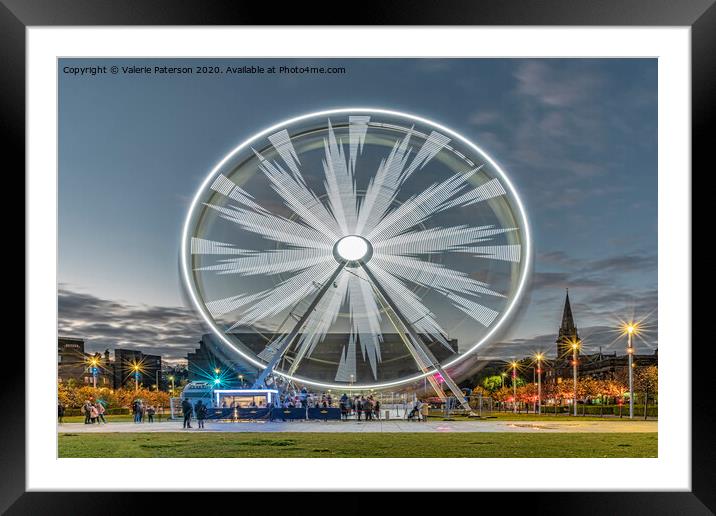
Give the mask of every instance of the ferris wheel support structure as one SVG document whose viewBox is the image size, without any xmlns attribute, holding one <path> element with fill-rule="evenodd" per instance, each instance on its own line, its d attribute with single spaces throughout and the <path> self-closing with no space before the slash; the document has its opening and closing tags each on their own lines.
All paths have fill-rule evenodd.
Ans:
<svg viewBox="0 0 716 516">
<path fill-rule="evenodd" d="M 323 285 L 316 296 L 280 347 L 276 351 L 272 358 L 254 383 L 253 388 L 263 388 L 267 379 L 283 356 L 293 343 L 301 329 L 311 315 L 313 311 L 328 290 L 346 265 L 347 261 L 340 261 L 336 269 L 328 280 Z"/>
<path fill-rule="evenodd" d="M 367 266 L 368 265 L 362 260 L 358 262 L 368 276 L 368 277 L 400 321 L 413 344 L 428 359 L 428 364 L 436 370 L 442 377 L 446 384 L 465 410 L 471 412 L 472 410 L 468 402 L 463 393 L 455 382 L 442 367 L 432 352 L 415 331 L 410 323 L 398 308 L 389 295 L 376 279 Z M 418 360 L 418 366 L 422 366 L 421 361 Z"/>
</svg>

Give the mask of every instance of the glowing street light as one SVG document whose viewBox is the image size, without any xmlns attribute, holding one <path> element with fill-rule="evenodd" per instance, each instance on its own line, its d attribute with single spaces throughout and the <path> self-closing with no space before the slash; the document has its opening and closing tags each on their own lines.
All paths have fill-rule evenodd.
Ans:
<svg viewBox="0 0 716 516">
<path fill-rule="evenodd" d="M 534 357 L 537 363 L 537 371 L 536 369 L 537 377 L 538 390 L 537 405 L 537 410 L 538 414 L 541 414 L 541 374 L 542 370 L 541 367 L 541 363 L 545 356 L 541 353 L 537 353 Z"/>
<path fill-rule="evenodd" d="M 175 377 L 172 375 L 168 377 L 171 382 L 171 391 L 173 397 L 174 395 L 175 385 L 174 380 L 175 382 Z"/>
<path fill-rule="evenodd" d="M 241 375 L 238 375 L 239 381 L 240 379 L 241 387 L 245 386 L 244 385 L 244 378 L 243 374 L 239 374 Z"/>
<path fill-rule="evenodd" d="M 91 356 L 88 360 L 90 372 L 92 373 L 93 383 L 93 388 L 97 389 L 97 377 L 98 373 L 99 359 L 95 356 Z"/>
<path fill-rule="evenodd" d="M 135 392 L 138 391 L 138 385 L 139 377 L 141 369 L 141 365 L 140 364 L 135 362 L 136 363 L 133 363 L 131 368 L 134 373 L 135 383 Z"/>
<path fill-rule="evenodd" d="M 573 387 L 574 391 L 573 410 L 573 415 L 577 417 L 577 363 L 577 353 L 580 345 L 580 341 L 574 339 L 571 343 L 572 350 L 573 372 Z"/>
<path fill-rule="evenodd" d="M 509 365 L 511 365 L 512 371 L 512 375 L 513 397 L 513 413 L 517 413 L 516 396 L 516 381 L 517 373 L 516 375 L 517 365 L 518 365 L 516 361 L 514 361 Z"/>
<path fill-rule="evenodd" d="M 624 324 L 622 330 L 627 336 L 628 371 L 629 391 L 630 395 L 629 400 L 629 416 L 632 420 L 634 416 L 634 395 L 633 372 L 634 367 L 633 360 L 634 349 L 633 346 L 633 336 L 639 334 L 639 324 L 633 321 Z"/>
</svg>

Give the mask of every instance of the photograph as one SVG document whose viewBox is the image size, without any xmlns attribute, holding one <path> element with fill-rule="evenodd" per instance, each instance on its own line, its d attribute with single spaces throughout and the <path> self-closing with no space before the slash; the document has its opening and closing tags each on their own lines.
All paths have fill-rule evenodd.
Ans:
<svg viewBox="0 0 716 516">
<path fill-rule="evenodd" d="M 659 59 L 655 57 L 424 57 L 214 57 L 59 57 L 57 65 L 57 458 L 492 458 L 658 459 L 659 455 L 659 239 Z"/>
</svg>

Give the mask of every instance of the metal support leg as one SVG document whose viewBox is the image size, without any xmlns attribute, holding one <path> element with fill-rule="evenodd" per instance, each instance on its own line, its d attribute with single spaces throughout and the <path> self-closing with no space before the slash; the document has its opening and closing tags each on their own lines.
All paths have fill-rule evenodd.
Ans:
<svg viewBox="0 0 716 516">
<path fill-rule="evenodd" d="M 291 332 L 285 339 L 281 346 L 277 350 L 269 363 L 259 376 L 254 384 L 254 388 L 260 388 L 265 387 L 265 380 L 272 372 L 278 362 L 293 343 L 301 329 L 317 305 L 334 282 L 337 277 L 346 265 L 347 261 L 342 261 L 328 280 L 324 284 L 303 315 L 296 324 Z"/>
<path fill-rule="evenodd" d="M 387 293 L 373 275 L 364 262 L 360 261 L 359 263 L 381 295 L 401 322 L 413 343 L 427 360 L 430 365 L 440 374 L 445 382 L 464 408 L 471 412 L 469 404 L 461 390 L 454 381 L 441 366 L 429 348 L 416 333 L 409 322 L 395 304 Z"/>
</svg>

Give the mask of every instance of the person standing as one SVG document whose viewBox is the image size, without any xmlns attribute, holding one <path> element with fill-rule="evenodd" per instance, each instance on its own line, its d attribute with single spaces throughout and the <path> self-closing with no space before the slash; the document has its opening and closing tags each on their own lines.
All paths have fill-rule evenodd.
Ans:
<svg viewBox="0 0 716 516">
<path fill-rule="evenodd" d="M 181 405 L 183 414 L 183 428 L 192 428 L 191 425 L 192 405 L 187 399 L 183 400 Z"/>
<path fill-rule="evenodd" d="M 91 422 L 91 424 L 94 424 L 95 422 L 99 423 L 98 418 L 98 411 L 95 405 L 91 404 L 89 406 L 89 411 Z"/>
<path fill-rule="evenodd" d="M 357 413 L 357 418 L 359 422 L 361 419 L 362 414 L 363 410 L 363 400 L 360 398 L 356 398 L 355 408 Z"/>
<path fill-rule="evenodd" d="M 85 424 L 90 424 L 91 414 L 91 409 L 90 411 L 91 403 L 89 400 L 86 400 L 83 405 L 82 407 L 82 411 L 85 416 Z"/>
<path fill-rule="evenodd" d="M 423 422 L 427 422 L 429 413 L 429 404 L 425 401 L 423 401 L 421 407 L 420 411 L 421 413 L 421 418 Z"/>
<path fill-rule="evenodd" d="M 369 397 L 364 399 L 363 404 L 363 408 L 365 416 L 365 420 L 367 421 L 372 420 L 372 409 L 373 411 L 372 400 L 370 396 Z"/>
<path fill-rule="evenodd" d="M 380 400 L 376 400 L 375 402 L 375 406 L 374 411 L 375 411 L 376 419 L 380 419 Z"/>
<path fill-rule="evenodd" d="M 154 407 L 150 405 L 147 409 L 147 413 L 148 421 L 149 423 L 153 423 L 153 419 L 154 417 L 155 411 Z"/>
<path fill-rule="evenodd" d="M 140 404 L 138 400 L 135 400 L 132 405 L 133 420 L 135 424 L 140 422 Z"/>
<path fill-rule="evenodd" d="M 65 409 L 61 402 L 58 402 L 58 421 L 61 425 L 63 422 L 63 420 Z"/>
<path fill-rule="evenodd" d="M 200 399 L 196 404 L 195 408 L 196 412 L 196 416 L 198 424 L 198 428 L 204 429 L 204 421 L 206 418 L 207 408 Z"/>
</svg>

